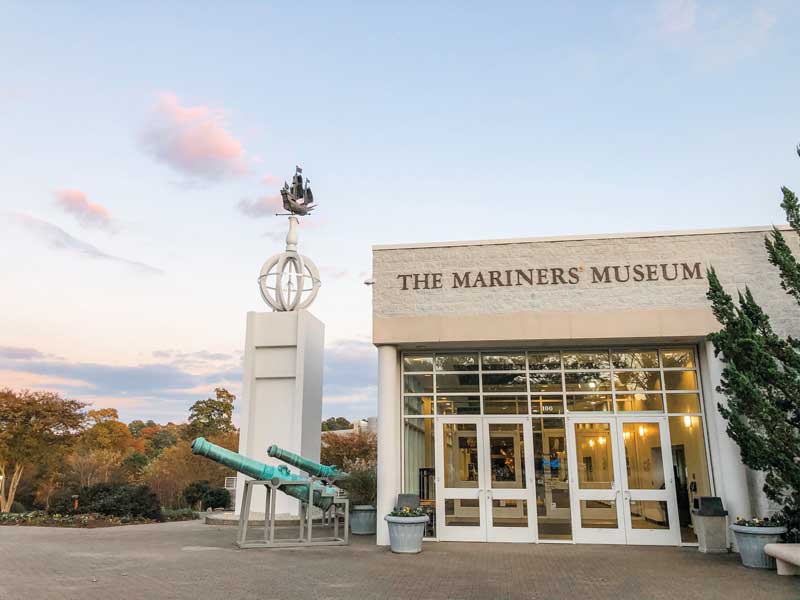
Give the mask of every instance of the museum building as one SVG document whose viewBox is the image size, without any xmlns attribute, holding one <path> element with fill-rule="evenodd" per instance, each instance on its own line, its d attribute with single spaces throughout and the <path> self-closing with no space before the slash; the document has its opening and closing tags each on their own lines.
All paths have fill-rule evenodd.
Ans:
<svg viewBox="0 0 800 600">
<path fill-rule="evenodd" d="M 725 399 L 716 391 L 723 366 L 706 337 L 719 328 L 706 298 L 706 269 L 713 266 L 729 293 L 749 286 L 779 332 L 800 333 L 792 318 L 797 306 L 780 288 L 777 271 L 767 261 L 763 243 L 769 227 L 742 229 L 391 245 L 373 247 L 373 341 L 379 352 L 378 456 L 378 516 L 391 512 L 400 493 L 416 494 L 431 519 L 425 535 L 432 540 L 696 545 L 691 509 L 697 496 L 719 496 L 731 516 L 763 514 L 767 508 L 759 476 L 744 467 L 716 406 Z M 378 518 L 377 544 L 388 545 L 387 524 Z"/>
</svg>

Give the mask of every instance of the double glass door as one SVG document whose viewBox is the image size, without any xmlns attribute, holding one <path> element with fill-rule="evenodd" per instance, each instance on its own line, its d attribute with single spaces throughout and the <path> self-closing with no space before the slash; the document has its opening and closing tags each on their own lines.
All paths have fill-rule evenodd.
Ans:
<svg viewBox="0 0 800 600">
<path fill-rule="evenodd" d="M 529 419 L 508 417 L 449 417 L 440 419 L 437 426 L 436 469 L 437 498 L 439 505 L 437 512 L 437 532 L 440 540 L 476 541 L 508 541 L 529 542 L 535 539 L 536 517 L 535 513 L 531 427 Z"/>
<path fill-rule="evenodd" d="M 669 439 L 668 423 L 665 417 L 632 417 L 628 418 L 572 417 L 567 419 L 567 432 L 570 448 L 575 450 L 569 453 L 574 541 L 581 543 L 616 543 L 666 545 L 680 544 L 680 533 Z"/>
</svg>

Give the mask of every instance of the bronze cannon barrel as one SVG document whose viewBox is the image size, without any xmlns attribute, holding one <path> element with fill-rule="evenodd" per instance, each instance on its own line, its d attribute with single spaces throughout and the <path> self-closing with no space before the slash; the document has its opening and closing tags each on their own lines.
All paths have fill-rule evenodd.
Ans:
<svg viewBox="0 0 800 600">
<path fill-rule="evenodd" d="M 285 467 L 276 467 L 262 463 L 207 441 L 203 437 L 195 439 L 192 443 L 192 452 L 231 468 L 256 480 L 277 481 L 302 480 L 306 478 L 291 472 Z M 313 504 L 323 510 L 327 510 L 333 502 L 333 497 L 336 493 L 336 488 L 324 486 L 318 483 L 313 483 Z M 279 489 L 286 494 L 304 502 L 308 502 L 309 496 L 309 488 L 307 483 L 299 483 L 297 484 L 284 484 Z"/>
<path fill-rule="evenodd" d="M 341 478 L 347 475 L 341 472 L 334 466 L 324 465 L 305 458 L 301 456 L 283 449 L 274 444 L 268 448 L 267 454 L 271 457 L 274 457 L 303 471 L 312 476 L 333 479 Z"/>
</svg>

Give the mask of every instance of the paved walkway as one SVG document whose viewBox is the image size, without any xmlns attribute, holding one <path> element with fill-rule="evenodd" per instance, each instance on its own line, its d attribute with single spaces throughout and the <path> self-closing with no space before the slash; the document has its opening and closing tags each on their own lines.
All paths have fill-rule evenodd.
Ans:
<svg viewBox="0 0 800 600">
<path fill-rule="evenodd" d="M 234 545 L 235 527 L 209 526 L 198 521 L 89 530 L 0 526 L 0 600 L 79 599 L 189 599 L 194 600 L 283 599 L 481 599 L 581 600 L 608 599 L 664 600 L 708 598 L 730 600 L 740 599 L 800 600 L 800 577 L 779 577 L 773 572 L 747 569 L 739 564 L 737 555 L 711 556 L 686 548 L 430 543 L 419 556 L 398 556 L 373 545 L 371 539 L 357 538 L 350 547 L 240 551 Z"/>
</svg>

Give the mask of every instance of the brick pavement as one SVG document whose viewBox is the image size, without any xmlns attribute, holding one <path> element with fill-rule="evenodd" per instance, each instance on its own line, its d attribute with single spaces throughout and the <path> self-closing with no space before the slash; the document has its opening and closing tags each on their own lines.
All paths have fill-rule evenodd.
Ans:
<svg viewBox="0 0 800 600">
<path fill-rule="evenodd" d="M 188 522 L 89 530 L 0 526 L 0 600 L 76 599 L 148 599 L 235 600 L 249 598 L 288 600 L 298 598 L 363 600 L 404 598 L 423 599 L 528 599 L 533 600 L 670 599 L 800 599 L 800 578 L 779 577 L 773 572 L 751 570 L 741 566 L 736 555 L 716 556 L 699 554 L 695 549 L 658 547 L 610 547 L 586 545 L 555 545 L 428 543 L 420 556 L 399 556 L 372 545 L 372 539 L 356 538 L 350 547 L 239 551 L 234 545 L 235 528 Z"/>
</svg>

